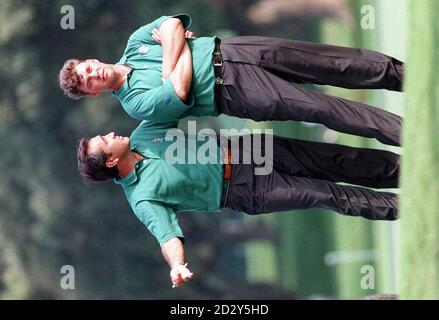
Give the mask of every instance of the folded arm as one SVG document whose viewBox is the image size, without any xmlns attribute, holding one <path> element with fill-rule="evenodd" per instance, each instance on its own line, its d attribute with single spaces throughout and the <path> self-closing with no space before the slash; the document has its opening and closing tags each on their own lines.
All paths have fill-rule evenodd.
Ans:
<svg viewBox="0 0 439 320">
<path fill-rule="evenodd" d="M 169 78 L 174 88 L 177 95 L 182 101 L 186 101 L 190 92 L 191 88 L 192 78 L 193 73 L 192 64 L 192 56 L 191 51 L 189 46 L 186 42 L 174 70 L 170 74 Z"/>
<path fill-rule="evenodd" d="M 153 37 L 157 36 L 161 44 L 163 51 L 162 73 L 164 79 L 167 79 L 172 71 L 173 71 L 178 61 L 184 47 L 187 42 L 185 36 L 185 30 L 182 23 L 180 19 L 176 18 L 170 18 L 162 23 L 159 30 L 159 35 L 153 33 Z"/>
</svg>

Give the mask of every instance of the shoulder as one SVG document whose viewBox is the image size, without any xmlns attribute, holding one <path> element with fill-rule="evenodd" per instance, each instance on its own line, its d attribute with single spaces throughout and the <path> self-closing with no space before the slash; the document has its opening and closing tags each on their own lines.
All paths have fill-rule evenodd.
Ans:
<svg viewBox="0 0 439 320">
<path fill-rule="evenodd" d="M 141 139 L 142 140 L 155 137 L 160 133 L 160 135 L 164 136 L 168 130 L 177 128 L 177 121 L 174 121 L 162 123 L 158 123 L 146 120 L 143 120 L 138 126 L 132 133 L 131 138 L 132 141 Z"/>
</svg>

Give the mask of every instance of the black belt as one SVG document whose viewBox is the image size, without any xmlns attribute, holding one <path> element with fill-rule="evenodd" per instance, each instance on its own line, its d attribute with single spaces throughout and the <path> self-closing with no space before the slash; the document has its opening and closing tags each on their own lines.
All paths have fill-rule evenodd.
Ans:
<svg viewBox="0 0 439 320">
<path fill-rule="evenodd" d="M 215 84 L 223 84 L 223 77 L 222 72 L 223 60 L 220 48 L 220 41 L 218 40 L 216 41 L 215 42 L 215 47 L 212 60 L 214 68 L 214 73 L 216 78 L 215 80 Z"/>
</svg>

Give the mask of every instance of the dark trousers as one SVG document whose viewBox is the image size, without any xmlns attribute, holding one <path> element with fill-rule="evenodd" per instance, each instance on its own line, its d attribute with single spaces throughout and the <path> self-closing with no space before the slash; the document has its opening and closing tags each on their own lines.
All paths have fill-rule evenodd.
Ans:
<svg viewBox="0 0 439 320">
<path fill-rule="evenodd" d="M 289 40 L 251 36 L 230 38 L 221 41 L 221 52 L 224 63 L 221 69 L 223 84 L 215 87 L 215 99 L 219 112 L 236 117 L 252 119 L 256 121 L 277 120 L 292 120 L 319 123 L 331 129 L 341 132 L 376 139 L 385 144 L 400 146 L 401 120 L 399 116 L 366 104 L 328 95 L 305 88 L 296 83 L 308 83 L 323 84 L 356 89 L 382 88 L 401 92 L 404 64 L 396 59 L 374 51 Z"/>
<path fill-rule="evenodd" d="M 273 169 L 269 175 L 255 175 L 255 168 L 259 166 L 253 161 L 249 163 L 244 163 L 244 159 L 250 154 L 264 154 L 265 146 L 265 135 L 251 135 L 262 142 L 260 146 L 244 143 L 243 136 L 232 137 L 239 146 L 238 156 L 235 149 L 231 155 L 240 162 L 231 165 L 231 177 L 227 186 L 227 194 L 222 206 L 250 214 L 256 214 L 314 208 L 325 208 L 348 216 L 360 216 L 372 220 L 396 220 L 398 216 L 398 202 L 396 194 L 387 192 L 379 192 L 365 188 L 336 184 L 342 182 L 376 188 L 398 188 L 399 156 L 389 151 L 361 148 L 356 148 L 340 145 L 305 141 L 273 136 Z"/>
</svg>

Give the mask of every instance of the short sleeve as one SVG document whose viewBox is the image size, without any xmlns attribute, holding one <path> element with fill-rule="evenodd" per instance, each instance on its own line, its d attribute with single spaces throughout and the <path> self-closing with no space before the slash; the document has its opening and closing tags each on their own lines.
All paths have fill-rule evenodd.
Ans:
<svg viewBox="0 0 439 320">
<path fill-rule="evenodd" d="M 184 14 L 178 14 L 180 15 L 168 16 L 163 16 L 150 23 L 146 25 L 141 27 L 133 33 L 130 37 L 129 42 L 133 42 L 140 43 L 156 45 L 157 44 L 152 37 L 152 31 L 154 28 L 159 29 L 162 23 L 167 20 L 171 18 L 176 18 L 180 19 L 182 23 L 185 30 L 191 25 L 192 21 L 191 16 Z"/>
<path fill-rule="evenodd" d="M 159 123 L 171 122 L 179 119 L 181 115 L 194 105 L 194 97 L 191 91 L 187 98 L 186 103 L 181 100 L 176 93 L 176 92 L 169 78 L 162 86 L 145 91 L 143 90 L 134 90 L 127 96 L 122 101 L 125 109 L 129 115 L 137 119 L 144 120 L 148 120 Z"/>
<path fill-rule="evenodd" d="M 154 201 L 141 201 L 133 207 L 134 212 L 137 217 L 147 228 L 157 240 L 161 246 L 172 238 L 177 237 L 183 240 L 184 238 L 181 228 L 179 226 L 176 213 L 172 209 Z"/>
</svg>

